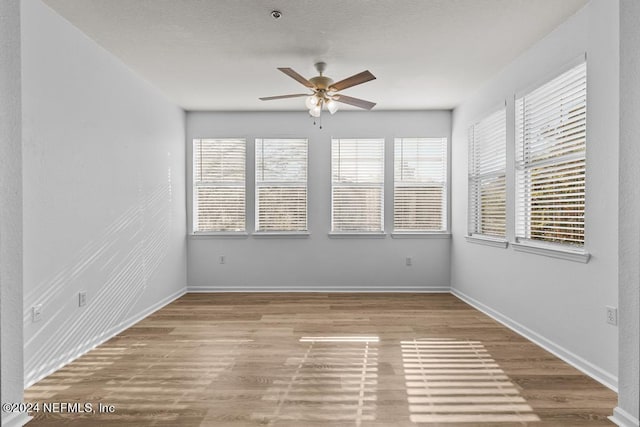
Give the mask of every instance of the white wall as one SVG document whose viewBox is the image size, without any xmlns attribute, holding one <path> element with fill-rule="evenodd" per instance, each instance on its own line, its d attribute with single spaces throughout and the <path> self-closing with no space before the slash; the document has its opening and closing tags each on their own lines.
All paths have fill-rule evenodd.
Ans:
<svg viewBox="0 0 640 427">
<path fill-rule="evenodd" d="M 262 238 L 229 239 L 190 237 L 189 242 L 188 284 L 190 290 L 404 290 L 447 290 L 449 283 L 449 239 L 392 239 L 389 235 L 384 239 L 357 238 L 343 239 L 329 238 L 330 222 L 330 185 L 331 181 L 330 142 L 332 137 L 382 137 L 386 138 L 385 167 L 385 231 L 392 231 L 393 137 L 450 137 L 450 111 L 420 112 L 368 112 L 340 111 L 334 116 L 323 117 L 323 130 L 313 126 L 311 118 L 302 110 L 298 112 L 256 113 L 229 113 L 197 112 L 187 113 L 187 158 L 192 159 L 192 138 L 205 137 L 244 137 L 247 141 L 247 192 L 248 232 L 253 231 L 254 139 L 264 137 L 305 137 L 309 139 L 308 201 L 310 237 L 304 239 Z M 413 257 L 413 264 L 410 268 L 404 264 L 407 256 Z M 218 260 L 224 254 L 227 263 L 220 265 Z M 191 218 L 191 204 L 188 202 L 188 217 Z M 192 175 L 188 165 L 188 182 Z"/>
<path fill-rule="evenodd" d="M 0 402 L 21 402 L 23 395 L 23 352 L 22 347 L 23 331 L 21 319 L 22 295 L 22 196 L 21 119 L 20 56 L 20 0 L 0 1 L 0 205 L 0 380 Z M 19 425 L 25 418 L 25 414 L 11 413 L 2 411 L 2 425 Z"/>
<path fill-rule="evenodd" d="M 25 381 L 27 385 L 114 334 L 125 326 L 184 291 L 186 280 L 186 266 L 184 156 L 185 115 L 182 110 L 169 102 L 156 90 L 40 1 L 22 1 L 23 73 L 24 205 L 24 327 Z M 42 303 L 42 321 L 31 322 L 31 306 Z M 78 291 L 87 291 L 88 304 L 78 308 Z"/>
<path fill-rule="evenodd" d="M 619 352 L 619 404 L 615 415 L 619 421 L 629 417 L 634 417 L 635 421 L 628 419 L 626 425 L 638 425 L 640 399 L 639 394 L 640 381 L 639 377 L 640 297 L 640 188 L 640 171 L 638 167 L 640 159 L 640 81 L 640 3 L 636 0 L 623 0 L 620 5 L 620 159 L 619 216 L 620 220 L 619 237 L 619 307 L 620 311 Z"/>
<path fill-rule="evenodd" d="M 617 385 L 617 327 L 605 324 L 605 305 L 617 306 L 618 204 L 617 180 L 618 176 L 618 1 L 594 0 L 570 19 L 528 50 L 453 111 L 453 194 L 452 287 L 454 292 L 532 338 L 613 388 Z M 586 264 L 465 242 L 467 222 L 467 130 L 472 123 L 506 100 L 508 121 L 507 140 L 514 141 L 514 94 L 552 77 L 566 64 L 585 52 L 588 58 L 587 177 L 585 248 L 591 253 L 591 260 Z M 514 147 L 512 142 L 508 147 L 507 157 L 509 237 L 513 241 L 514 187 Z"/>
</svg>

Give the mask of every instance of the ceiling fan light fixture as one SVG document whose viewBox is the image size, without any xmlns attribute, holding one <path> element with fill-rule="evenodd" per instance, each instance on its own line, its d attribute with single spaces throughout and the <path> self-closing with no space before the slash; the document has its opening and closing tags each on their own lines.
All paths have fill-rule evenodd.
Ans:
<svg viewBox="0 0 640 427">
<path fill-rule="evenodd" d="M 331 114 L 333 115 L 337 110 L 338 112 L 338 106 L 337 102 L 332 99 L 330 99 L 326 104 L 326 106 L 330 113 Z"/>
<path fill-rule="evenodd" d="M 310 95 L 312 96 L 307 97 L 305 101 L 305 104 L 307 108 L 311 110 L 313 108 L 318 104 L 318 98 L 314 95 Z"/>
<path fill-rule="evenodd" d="M 314 117 L 319 117 L 322 111 L 323 103 L 321 99 L 319 99 L 319 102 L 311 109 L 313 113 Z"/>
<path fill-rule="evenodd" d="M 309 114 L 313 117 L 317 118 L 320 117 L 321 113 L 321 107 L 318 105 L 317 105 L 309 110 Z"/>
</svg>

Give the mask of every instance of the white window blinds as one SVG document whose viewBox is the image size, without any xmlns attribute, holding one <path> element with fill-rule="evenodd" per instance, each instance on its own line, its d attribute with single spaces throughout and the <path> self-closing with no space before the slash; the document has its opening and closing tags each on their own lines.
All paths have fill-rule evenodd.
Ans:
<svg viewBox="0 0 640 427">
<path fill-rule="evenodd" d="M 193 165 L 194 175 L 193 216 L 194 232 L 245 231 L 245 158 L 246 144 L 244 139 L 193 139 Z"/>
<path fill-rule="evenodd" d="M 255 144 L 256 156 L 256 231 L 307 231 L 307 139 L 257 139 Z"/>
<path fill-rule="evenodd" d="M 517 154 L 516 164 L 517 174 L 516 235 L 518 239 L 527 239 L 580 246 L 584 244 L 585 175 L 586 119 L 586 63 L 583 63 L 516 100 Z"/>
<path fill-rule="evenodd" d="M 506 162 L 506 110 L 503 108 L 471 126 L 469 133 L 468 196 L 469 234 L 503 238 L 506 234 L 506 180 L 505 176 Z"/>
<path fill-rule="evenodd" d="M 394 231 L 445 231 L 447 227 L 447 138 L 396 138 L 394 145 Z"/>
<path fill-rule="evenodd" d="M 384 139 L 332 139 L 332 232 L 382 232 L 384 227 L 383 217 L 384 209 Z"/>
</svg>

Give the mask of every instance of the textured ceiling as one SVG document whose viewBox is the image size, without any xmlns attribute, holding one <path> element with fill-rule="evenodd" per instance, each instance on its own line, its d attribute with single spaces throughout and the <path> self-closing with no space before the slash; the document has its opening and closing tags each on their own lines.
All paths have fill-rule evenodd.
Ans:
<svg viewBox="0 0 640 427">
<path fill-rule="evenodd" d="M 303 86 L 275 69 L 288 66 L 308 78 L 316 74 L 313 64 L 321 59 L 329 64 L 325 74 L 338 81 L 368 68 L 378 79 L 346 90 L 344 94 L 378 102 L 376 109 L 417 109 L 452 108 L 531 45 L 543 37 L 585 4 L 586 0 L 243 0 L 43 0 L 60 14 L 162 91 L 169 98 L 187 110 L 295 110 L 303 108 L 303 98 L 262 102 L 257 97 L 305 92 Z M 269 13 L 276 8 L 284 15 L 276 21 Z"/>
</svg>

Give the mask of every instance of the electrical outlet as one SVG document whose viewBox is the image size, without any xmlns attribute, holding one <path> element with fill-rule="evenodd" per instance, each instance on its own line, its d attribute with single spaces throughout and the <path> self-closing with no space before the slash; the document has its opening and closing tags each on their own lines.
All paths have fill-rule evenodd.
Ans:
<svg viewBox="0 0 640 427">
<path fill-rule="evenodd" d="M 412 257 L 406 257 L 405 262 L 406 266 L 412 266 Z"/>
<path fill-rule="evenodd" d="M 37 304 L 39 305 L 34 305 L 32 308 L 32 320 L 33 322 L 37 322 L 41 321 L 42 315 L 42 304 Z"/>
<path fill-rule="evenodd" d="M 78 306 L 81 307 L 85 306 L 86 304 L 87 295 L 85 291 L 81 291 L 83 292 L 79 292 L 78 297 Z"/>
<path fill-rule="evenodd" d="M 606 322 L 609 324 L 613 325 L 617 325 L 618 321 L 617 314 L 617 308 L 610 306 L 606 306 Z"/>
<path fill-rule="evenodd" d="M 226 257 L 223 255 L 219 257 L 219 264 L 225 264 L 226 262 Z"/>
</svg>

